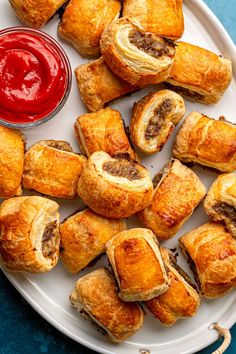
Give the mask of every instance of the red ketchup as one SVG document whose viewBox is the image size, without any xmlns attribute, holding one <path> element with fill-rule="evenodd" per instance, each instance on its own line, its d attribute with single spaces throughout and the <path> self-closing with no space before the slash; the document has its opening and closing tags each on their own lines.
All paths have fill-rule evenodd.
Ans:
<svg viewBox="0 0 236 354">
<path fill-rule="evenodd" d="M 54 111 L 59 105 L 63 99 L 68 87 L 68 74 L 65 62 L 62 57 L 58 47 L 54 43 L 47 39 L 43 33 L 37 33 L 37 31 L 24 31 L 19 29 L 5 32 L 0 32 L 0 119 L 12 123 L 30 123 L 41 120 Z"/>
</svg>

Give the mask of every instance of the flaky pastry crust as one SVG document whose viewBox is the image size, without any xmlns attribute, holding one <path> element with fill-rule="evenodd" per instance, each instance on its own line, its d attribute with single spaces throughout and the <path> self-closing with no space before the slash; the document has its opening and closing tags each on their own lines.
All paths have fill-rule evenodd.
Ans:
<svg viewBox="0 0 236 354">
<path fill-rule="evenodd" d="M 152 299 L 144 303 L 153 315 L 158 319 L 165 325 L 173 325 L 178 319 L 182 319 L 195 316 L 197 311 L 200 304 L 200 297 L 193 284 L 188 276 L 178 265 L 174 255 L 171 251 L 165 248 L 160 248 L 161 254 L 168 272 L 168 276 L 170 279 L 170 286 L 168 290 L 164 293 L 159 296 Z"/>
<path fill-rule="evenodd" d="M 145 32 L 138 21 L 124 17 L 108 25 L 101 37 L 100 46 L 103 57 L 107 64 L 114 73 L 131 84 L 138 86 L 143 86 L 149 84 L 156 84 L 165 81 L 169 76 L 172 65 L 175 52 L 175 44 L 171 41 L 150 32 Z"/>
<path fill-rule="evenodd" d="M 117 0 L 71 0 L 64 13 L 59 28 L 59 35 L 73 44 L 76 50 L 77 50 L 84 55 L 98 55 L 100 52 L 100 47 L 99 43 L 101 35 L 107 25 L 119 17 L 121 6 L 120 2 Z"/>
<path fill-rule="evenodd" d="M 173 149 L 173 156 L 179 159 L 185 163 L 191 162 L 204 165 L 224 172 L 233 172 L 236 168 L 236 125 L 225 120 L 216 120 L 200 113 L 194 111 L 187 116 L 184 121 L 182 126 L 179 131 L 176 138 Z"/>
<path fill-rule="evenodd" d="M 208 193 L 204 203 L 204 207 L 207 214 L 215 221 L 223 221 L 230 233 L 236 238 L 236 175 L 233 173 L 229 173 L 227 174 L 223 174 L 217 177 L 217 178 L 212 185 Z"/>
<path fill-rule="evenodd" d="M 10 197 L 14 196 L 18 196 L 22 194 L 21 183 L 23 173 L 24 157 L 25 143 L 23 134 L 16 130 L 11 129 L 1 126 L 0 127 L 0 198 Z"/>
<path fill-rule="evenodd" d="M 223 296 L 236 287 L 236 241 L 226 230 L 223 225 L 211 222 L 203 225 L 189 232 L 180 238 L 179 241 L 181 249 L 184 255 L 188 260 L 195 274 L 196 279 L 199 283 L 203 295 L 208 298 L 213 299 Z"/>
<path fill-rule="evenodd" d="M 107 103 L 120 97 L 124 95 L 135 91 L 139 89 L 139 87 L 133 86 L 128 83 L 129 82 L 123 80 L 113 73 L 106 64 L 102 57 L 94 61 L 81 65 L 76 68 L 75 73 L 76 78 L 81 97 L 84 103 L 90 111 L 96 111 L 103 108 Z"/>
<path fill-rule="evenodd" d="M 182 0 L 124 0 L 123 5 L 123 11 L 122 15 L 125 16 L 137 19 L 145 30 L 146 31 L 150 32 L 176 40 L 182 36 L 184 29 L 184 20 L 182 6 Z"/>
<path fill-rule="evenodd" d="M 80 146 L 80 150 L 88 157 L 94 152 L 99 151 L 104 151 L 113 156 L 120 153 L 128 153 L 132 159 L 136 159 L 136 154 L 132 148 L 129 141 L 125 131 L 124 121 L 122 119 L 121 114 L 117 111 L 110 108 L 105 108 L 107 109 L 102 109 L 94 113 L 84 114 L 78 117 L 75 123 L 74 127 L 77 138 Z"/>
<path fill-rule="evenodd" d="M 20 20 L 25 23 L 30 27 L 39 28 L 45 25 L 51 18 L 56 12 L 67 0 L 9 0 L 10 3 L 13 9 Z"/>
<path fill-rule="evenodd" d="M 70 301 L 71 303 L 83 317 L 91 319 L 102 331 L 106 333 L 113 342 L 121 342 L 128 338 L 141 328 L 143 324 L 144 314 L 139 304 L 123 302 L 117 295 L 115 282 L 110 273 L 106 269 L 100 268 L 79 279 L 76 284 L 75 287 L 70 296 Z"/>
<path fill-rule="evenodd" d="M 125 301 L 144 301 L 149 300 L 167 291 L 169 284 L 169 280 L 167 274 L 155 236 L 151 230 L 140 228 L 134 228 L 117 234 L 116 236 L 107 243 L 107 254 L 118 284 L 119 290 L 118 294 L 121 299 Z"/>
<path fill-rule="evenodd" d="M 171 70 L 170 75 L 167 81 L 170 85 L 169 87 L 174 90 L 187 97 L 191 100 L 207 104 L 214 104 L 219 101 L 231 82 L 232 76 L 232 63 L 230 59 L 223 58 L 210 51 L 188 43 L 182 42 L 178 42 L 174 59 L 174 64 Z"/>
<path fill-rule="evenodd" d="M 157 92 L 151 93 L 144 97 L 136 103 L 134 104 L 130 127 L 131 138 L 134 144 L 143 152 L 149 154 L 161 151 L 178 122 L 183 118 L 185 111 L 185 104 L 183 98 L 178 94 L 169 90 L 162 90 Z"/>
<path fill-rule="evenodd" d="M 41 141 L 33 145 L 27 152 L 25 156 L 25 163 L 22 183 L 25 188 L 31 189 L 43 194 L 61 198 L 73 198 L 76 196 L 78 180 L 83 168 L 86 164 L 86 159 L 84 156 L 74 153 L 69 143 L 63 141 L 49 140 Z"/>
<path fill-rule="evenodd" d="M 60 242 L 59 235 L 59 212 L 58 214 L 59 205 L 55 202 L 48 199 L 36 196 L 18 197 L 9 199 L 3 202 L 0 207 L 0 253 L 4 266 L 11 271 L 23 271 L 35 273 L 42 273 L 50 271 L 57 263 L 59 255 L 59 246 Z"/>
<path fill-rule="evenodd" d="M 70 217 L 60 225 L 60 235 L 61 239 L 60 256 L 65 267 L 70 273 L 76 273 L 84 268 L 93 260 L 98 256 L 106 251 L 105 243 L 118 233 L 126 229 L 126 223 L 122 220 L 114 220 L 105 218 L 95 213 L 90 209 L 86 209 Z"/>
<path fill-rule="evenodd" d="M 138 216 L 145 226 L 151 229 L 156 235 L 160 239 L 164 240 L 173 237 L 182 226 L 190 217 L 194 210 L 204 197 L 206 193 L 206 188 L 195 173 L 189 168 L 185 166 L 179 161 L 173 158 L 171 161 L 167 162 L 161 171 L 155 176 L 153 181 L 155 188 L 152 202 L 144 209 L 138 213 Z"/>
<path fill-rule="evenodd" d="M 152 198 L 153 188 L 149 172 L 147 169 L 135 161 L 131 160 L 128 156 L 123 154 L 117 155 L 113 158 L 105 152 L 100 151 L 94 153 L 89 157 L 87 165 L 83 170 L 78 183 L 78 194 L 89 207 L 97 213 L 109 218 L 121 218 L 131 216 L 142 209 L 149 204 Z"/>
</svg>

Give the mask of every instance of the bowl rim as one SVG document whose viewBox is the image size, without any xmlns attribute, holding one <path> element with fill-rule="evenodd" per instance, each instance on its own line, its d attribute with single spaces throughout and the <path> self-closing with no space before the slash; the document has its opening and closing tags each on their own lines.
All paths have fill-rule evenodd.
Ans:
<svg viewBox="0 0 236 354">
<path fill-rule="evenodd" d="M 67 79 L 65 91 L 59 103 L 50 113 L 38 120 L 26 123 L 25 122 L 19 123 L 9 122 L 1 118 L 0 119 L 0 124 L 9 128 L 18 128 L 22 129 L 35 127 L 45 123 L 52 119 L 64 106 L 69 96 L 71 90 L 72 82 L 72 71 L 70 62 L 68 57 L 65 51 L 57 40 L 56 40 L 50 35 L 41 30 L 28 27 L 24 26 L 11 26 L 13 27 L 8 27 L 0 30 L 0 36 L 13 32 L 17 32 L 19 31 L 31 33 L 43 38 L 52 45 L 59 55 L 64 64 L 66 72 L 66 77 Z"/>
</svg>

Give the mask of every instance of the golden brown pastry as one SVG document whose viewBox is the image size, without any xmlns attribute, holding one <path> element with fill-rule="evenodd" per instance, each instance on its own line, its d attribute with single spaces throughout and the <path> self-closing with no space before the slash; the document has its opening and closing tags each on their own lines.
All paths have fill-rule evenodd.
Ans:
<svg viewBox="0 0 236 354">
<path fill-rule="evenodd" d="M 173 89 L 177 92 L 187 97 L 191 100 L 207 104 L 214 104 L 219 101 L 231 82 L 232 76 L 232 64 L 230 60 L 217 55 L 205 49 L 183 42 L 178 42 L 176 49 L 176 53 L 174 59 L 174 64 L 171 69 L 170 76 L 167 81 L 169 83 L 168 88 Z"/>
<path fill-rule="evenodd" d="M 59 205 L 55 202 L 45 198 L 36 196 L 28 196 L 26 197 L 17 197 L 9 199 L 3 202 L 0 207 L 0 253 L 3 263 L 8 270 L 13 271 L 25 271 L 35 273 L 42 273 L 50 271 L 57 263 L 59 255 L 59 215 L 58 211 Z"/>
<path fill-rule="evenodd" d="M 153 182 L 155 190 L 151 204 L 139 212 L 138 216 L 145 226 L 151 229 L 159 239 L 168 239 L 174 236 L 182 226 L 191 216 L 194 210 L 204 197 L 206 193 L 206 189 L 196 174 L 189 168 L 176 159 L 173 159 L 166 163 L 162 170 L 155 176 Z"/>
<path fill-rule="evenodd" d="M 94 153 L 89 157 L 87 165 L 83 170 L 78 183 L 78 194 L 89 207 L 94 211 L 99 214 L 109 218 L 122 218 L 131 216 L 142 209 L 151 202 L 153 191 L 152 181 L 148 170 L 125 154 L 120 154 L 112 157 L 104 151 Z"/>
<path fill-rule="evenodd" d="M 9 0 L 10 3 L 13 9 L 20 20 L 25 23 L 30 27 L 39 28 L 45 25 L 51 18 L 56 12 L 67 0 Z"/>
<path fill-rule="evenodd" d="M 182 6 L 182 0 L 124 0 L 123 7 L 123 16 L 131 17 L 137 19 L 145 30 L 146 31 L 151 32 L 173 39 L 177 39 L 181 37 L 183 33 L 184 29 L 184 20 Z"/>
<path fill-rule="evenodd" d="M 168 290 L 164 293 L 159 296 L 152 299 L 144 303 L 153 315 L 158 319 L 165 325 L 173 325 L 178 319 L 182 319 L 195 316 L 197 311 L 200 304 L 200 297 L 197 291 L 196 287 L 192 282 L 188 275 L 178 266 L 176 258 L 173 253 L 169 250 L 165 248 L 160 248 L 161 254 L 168 272 L 168 276 L 170 279 L 170 286 Z"/>
<path fill-rule="evenodd" d="M 131 85 L 117 76 L 109 69 L 102 57 L 97 60 L 78 66 L 75 71 L 77 82 L 81 97 L 84 103 L 90 111 L 96 111 L 104 107 L 107 103 L 124 95 L 135 91 L 139 88 Z"/>
<path fill-rule="evenodd" d="M 19 131 L 0 126 L 0 198 L 15 196 L 18 196 L 22 194 L 21 185 L 21 181 L 23 172 L 24 158 L 24 153 L 25 147 L 24 136 Z"/>
<path fill-rule="evenodd" d="M 131 84 L 138 86 L 143 86 L 147 84 L 156 84 L 165 81 L 169 76 L 172 65 L 175 52 L 175 44 L 171 41 L 150 32 L 145 32 L 138 21 L 124 17 L 112 23 L 106 28 L 101 37 L 100 45 L 103 56 L 107 64 L 114 73 Z"/>
<path fill-rule="evenodd" d="M 94 113 L 84 114 L 77 118 L 74 126 L 76 135 L 80 146 L 80 150 L 88 157 L 94 152 L 99 151 L 104 151 L 113 156 L 120 153 L 128 153 L 132 159 L 136 159 L 136 154 L 132 148 L 129 141 L 125 131 L 124 121 L 122 119 L 121 114 L 117 111 L 110 108 L 105 108 L 107 109 L 102 109 Z"/>
<path fill-rule="evenodd" d="M 98 55 L 100 52 L 100 48 L 99 43 L 101 35 L 105 28 L 113 21 L 119 17 L 121 6 L 119 0 L 71 0 L 64 13 L 59 28 L 59 35 L 73 44 L 76 50 L 77 50 L 84 55 Z"/>
<path fill-rule="evenodd" d="M 178 122 L 183 118 L 185 111 L 185 103 L 181 96 L 174 92 L 169 90 L 163 90 L 149 94 L 136 103 L 134 105 L 130 128 L 131 138 L 133 142 L 139 149 L 145 153 L 150 154 L 161 151 Z"/>
<path fill-rule="evenodd" d="M 123 231 L 117 235 L 107 243 L 107 254 L 118 284 L 119 290 L 118 294 L 121 299 L 125 301 L 144 301 L 149 300 L 167 291 L 170 282 L 161 256 L 157 240 L 155 236 L 151 230 L 142 228 L 135 228 L 129 230 Z"/>
<path fill-rule="evenodd" d="M 195 278 L 199 285 L 204 296 L 208 298 L 215 298 L 223 296 L 236 287 L 236 241 L 225 229 L 223 225 L 211 222 L 203 225 L 189 232 L 180 238 L 179 241 L 181 249 L 184 255 L 188 260 L 190 266 L 195 274 Z"/>
<path fill-rule="evenodd" d="M 207 214 L 215 221 L 223 221 L 227 228 L 234 237 L 236 237 L 236 175 L 233 173 L 229 173 L 220 175 L 214 182 L 211 187 L 208 193 L 204 203 L 204 207 Z"/>
<path fill-rule="evenodd" d="M 84 318 L 92 320 L 93 324 L 95 324 L 99 331 L 106 335 L 114 342 L 121 342 L 128 338 L 141 328 L 143 324 L 144 313 L 139 305 L 135 303 L 127 303 L 122 301 L 117 295 L 115 281 L 107 269 L 100 268 L 86 275 L 78 280 L 70 296 L 70 302 Z"/>
<path fill-rule="evenodd" d="M 25 163 L 22 183 L 25 188 L 31 189 L 43 194 L 61 198 L 74 198 L 76 195 L 77 186 L 79 177 L 86 163 L 86 158 L 78 154 L 74 153 L 69 143 L 63 141 L 49 140 L 41 141 L 33 145 L 27 152 L 25 156 Z"/>
<path fill-rule="evenodd" d="M 186 117 L 177 135 L 173 149 L 173 156 L 186 163 L 192 162 L 200 164 L 225 172 L 233 172 L 236 168 L 236 125 L 222 119 L 216 120 L 200 113 L 194 111 Z"/>
<path fill-rule="evenodd" d="M 90 209 L 86 209 L 70 217 L 60 225 L 60 234 L 61 240 L 60 255 L 64 265 L 67 270 L 72 273 L 77 273 L 85 267 L 98 256 L 106 251 L 105 243 L 118 233 L 126 229 L 126 223 L 122 220 L 107 219 L 95 213 Z"/>
</svg>

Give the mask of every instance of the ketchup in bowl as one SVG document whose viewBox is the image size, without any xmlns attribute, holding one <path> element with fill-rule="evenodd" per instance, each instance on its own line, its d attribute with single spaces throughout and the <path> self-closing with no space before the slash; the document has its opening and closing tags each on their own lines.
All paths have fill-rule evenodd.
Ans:
<svg viewBox="0 0 236 354">
<path fill-rule="evenodd" d="M 17 127 L 25 127 L 34 126 L 46 121 L 53 117 L 63 106 L 69 94 L 71 83 L 71 68 L 67 57 L 62 48 L 58 45 L 56 41 L 48 35 L 40 31 L 21 27 L 14 27 L 0 31 L 0 123 L 8 126 Z"/>
</svg>

